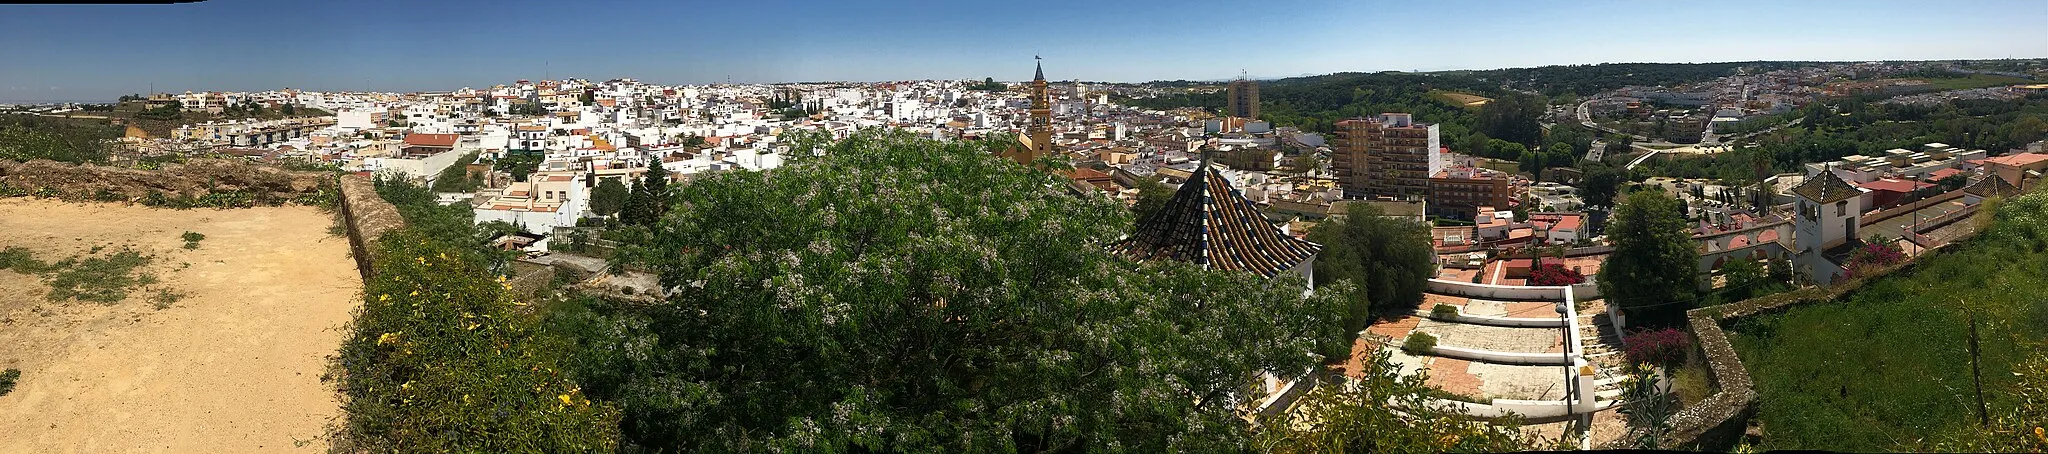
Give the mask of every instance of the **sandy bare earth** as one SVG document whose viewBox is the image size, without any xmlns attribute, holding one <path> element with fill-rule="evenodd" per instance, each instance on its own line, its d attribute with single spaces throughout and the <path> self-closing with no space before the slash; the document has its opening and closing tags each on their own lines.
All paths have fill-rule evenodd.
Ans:
<svg viewBox="0 0 2048 454">
<path fill-rule="evenodd" d="M 327 235 L 333 217 L 309 207 L 182 211 L 115 204 L 83 204 L 24 198 L 0 198 L 0 248 L 23 245 L 47 262 L 86 252 L 93 245 L 130 246 L 155 257 L 147 269 L 163 280 L 149 291 L 163 287 L 187 296 L 162 310 L 137 291 L 118 304 L 46 301 L 47 287 L 39 278 L 0 270 L 0 366 L 23 370 L 16 390 L 0 398 L 0 452 L 284 452 L 325 450 L 324 427 L 340 414 L 334 392 L 320 380 L 329 356 L 337 350 L 361 287 L 344 237 Z M 188 230 L 207 235 L 197 250 L 184 250 L 179 235 Z"/>
</svg>

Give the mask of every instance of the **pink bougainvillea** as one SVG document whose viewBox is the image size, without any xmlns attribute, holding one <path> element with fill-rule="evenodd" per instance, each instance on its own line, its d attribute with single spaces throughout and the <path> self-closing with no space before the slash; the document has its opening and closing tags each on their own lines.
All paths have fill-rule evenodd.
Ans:
<svg viewBox="0 0 2048 454">
<path fill-rule="evenodd" d="M 1585 282 L 1585 276 L 1577 271 L 1555 263 L 1546 263 L 1532 268 L 1530 284 L 1538 286 L 1559 286 L 1579 284 Z"/>
<path fill-rule="evenodd" d="M 1676 364 L 1683 361 L 1691 347 L 1691 339 L 1689 334 L 1675 328 L 1666 328 L 1651 330 L 1641 330 L 1626 336 L 1624 343 L 1626 347 L 1624 353 L 1631 362 L 1664 365 Z"/>
</svg>

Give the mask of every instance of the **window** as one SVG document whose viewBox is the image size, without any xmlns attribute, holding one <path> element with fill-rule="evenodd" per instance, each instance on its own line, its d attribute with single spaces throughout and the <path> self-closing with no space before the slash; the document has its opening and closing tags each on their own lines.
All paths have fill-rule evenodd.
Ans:
<svg viewBox="0 0 2048 454">
<path fill-rule="evenodd" d="M 1839 201 L 1836 205 L 1836 217 L 1845 216 L 1846 205 L 1846 201 Z"/>
</svg>

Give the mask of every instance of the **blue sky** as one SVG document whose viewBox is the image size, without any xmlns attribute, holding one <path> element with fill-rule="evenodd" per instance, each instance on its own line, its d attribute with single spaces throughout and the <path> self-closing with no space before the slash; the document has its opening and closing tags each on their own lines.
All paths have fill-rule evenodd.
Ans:
<svg viewBox="0 0 2048 454">
<path fill-rule="evenodd" d="M 187 5 L 0 5 L 0 101 L 102 100 L 155 88 L 162 91 L 302 89 L 415 91 L 481 87 L 517 79 L 630 77 L 657 83 L 852 81 L 994 77 L 1002 81 L 1029 78 L 1033 55 L 1044 55 L 1049 78 L 1118 81 L 1227 79 L 1244 70 L 1259 78 L 1350 71 L 1474 69 L 1611 62 L 1697 62 L 1763 60 L 1841 60 L 2048 57 L 2048 0 L 1976 1 L 1601 1 L 1569 2 L 1424 0 L 1299 2 L 1243 0 L 997 1 L 560 1 L 214 0 Z"/>
</svg>

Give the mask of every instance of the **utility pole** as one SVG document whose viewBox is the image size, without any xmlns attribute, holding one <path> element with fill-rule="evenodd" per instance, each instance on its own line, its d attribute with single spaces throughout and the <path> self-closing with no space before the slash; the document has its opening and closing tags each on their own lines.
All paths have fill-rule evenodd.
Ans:
<svg viewBox="0 0 2048 454">
<path fill-rule="evenodd" d="M 1979 416 L 1981 426 L 1988 426 L 1988 409 L 1984 400 L 1979 365 L 1979 347 L 1977 327 L 1973 311 L 1968 311 L 1969 327 L 1969 348 Z"/>
</svg>

